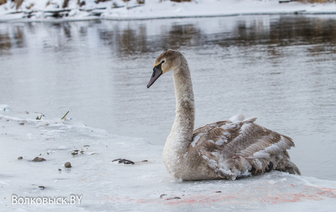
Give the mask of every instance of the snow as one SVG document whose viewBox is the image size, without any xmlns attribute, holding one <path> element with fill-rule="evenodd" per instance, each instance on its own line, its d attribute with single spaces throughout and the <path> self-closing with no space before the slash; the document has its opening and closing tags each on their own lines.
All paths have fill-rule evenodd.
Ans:
<svg viewBox="0 0 336 212">
<path fill-rule="evenodd" d="M 258 158 L 269 158 L 270 156 L 270 154 L 265 151 L 260 151 L 255 153 L 254 152 L 253 157 Z"/>
<path fill-rule="evenodd" d="M 200 133 L 196 136 L 195 136 L 191 144 L 194 148 L 195 146 L 199 140 L 200 138 L 203 134 L 204 133 Z"/>
<path fill-rule="evenodd" d="M 214 181 L 180 182 L 173 179 L 166 170 L 161 158 L 163 145 L 154 145 L 145 139 L 124 137 L 110 134 L 104 130 L 91 128 L 81 122 L 70 117 L 65 119 L 57 118 L 49 118 L 46 114 L 40 121 L 35 118 L 40 115 L 29 111 L 21 112 L 10 110 L 10 106 L 2 104 L 0 110 L 0 143 L 4 144 L 0 150 L 1 160 L 0 184 L 1 192 L 0 201 L 1 207 L 8 211 L 59 211 L 72 211 L 76 209 L 84 211 L 157 211 L 159 207 L 161 211 L 175 210 L 182 211 L 203 211 L 216 210 L 257 211 L 261 210 L 284 211 L 305 211 L 309 209 L 318 209 L 318 211 L 328 211 L 336 206 L 336 181 L 319 180 L 311 177 L 301 177 L 278 172 L 272 172 L 261 176 L 242 179 L 234 181 L 218 180 Z M 24 198 L 65 198 L 70 199 L 72 194 L 78 199 L 75 205 L 39 204 L 12 204 L 12 198 Z M 119 164 L 111 161 L 117 158 L 124 158 L 134 161 L 134 165 Z M 47 161 L 37 162 L 31 161 L 36 157 L 43 158 Z M 63 167 L 66 162 L 71 162 L 72 168 Z M 75 152 L 79 154 L 70 154 Z"/>
<path fill-rule="evenodd" d="M 226 137 L 221 138 L 223 139 L 218 139 L 215 143 L 216 145 L 220 146 L 227 142 L 227 141 Z"/>
<path fill-rule="evenodd" d="M 8 2 L 0 6 L 0 20 L 5 21 L 25 18 L 27 20 L 50 20 L 52 12 L 59 11 L 61 15 L 65 15 L 62 19 L 71 20 L 82 20 L 102 18 L 102 19 L 115 20 L 149 19 L 172 18 L 199 17 L 227 16 L 261 14 L 336 14 L 336 3 L 312 4 L 296 2 L 292 2 L 280 4 L 278 0 L 267 0 L 263 1 L 255 0 L 197 0 L 190 2 L 185 2 L 179 3 L 166 0 L 146 0 L 144 4 L 138 4 L 136 0 L 132 0 L 126 3 L 120 0 L 114 0 L 106 2 L 101 2 L 96 4 L 94 0 L 87 0 L 85 5 L 81 7 L 77 4 L 77 0 L 70 0 L 67 9 L 71 11 L 62 11 L 63 0 L 54 0 L 47 4 L 48 0 L 25 0 L 20 8 L 16 9 L 12 2 Z M 27 18 L 30 13 L 31 17 Z"/>
</svg>

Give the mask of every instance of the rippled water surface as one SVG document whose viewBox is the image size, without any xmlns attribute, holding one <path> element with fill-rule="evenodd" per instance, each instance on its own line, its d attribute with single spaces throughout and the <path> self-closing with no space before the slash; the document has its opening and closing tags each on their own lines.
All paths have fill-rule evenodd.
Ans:
<svg viewBox="0 0 336 212">
<path fill-rule="evenodd" d="M 19 111 L 41 112 L 50 117 L 61 117 L 69 110 L 69 116 L 81 120 L 89 126 L 104 129 L 113 134 L 144 138 L 163 147 L 166 138 L 170 131 L 175 112 L 175 101 L 172 77 L 171 73 L 161 77 L 150 89 L 145 88 L 151 75 L 154 61 L 158 55 L 168 48 L 180 50 L 188 60 L 192 73 L 196 104 L 196 128 L 207 123 L 226 119 L 238 113 L 258 117 L 257 123 L 293 138 L 297 147 L 289 151 L 292 159 L 300 168 L 303 174 L 324 179 L 336 180 L 336 171 L 333 163 L 336 158 L 336 16 L 237 16 L 220 18 L 156 20 L 120 22 L 108 21 L 73 22 L 19 23 L 0 23 L 0 104 L 8 104 L 12 110 Z"/>
</svg>

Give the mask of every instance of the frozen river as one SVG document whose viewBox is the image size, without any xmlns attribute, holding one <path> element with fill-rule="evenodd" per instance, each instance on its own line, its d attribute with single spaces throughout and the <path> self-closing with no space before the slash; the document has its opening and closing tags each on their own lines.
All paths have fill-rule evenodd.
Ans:
<svg viewBox="0 0 336 212">
<path fill-rule="evenodd" d="M 21 23 L 0 23 L 0 104 L 5 104 L 18 113 L 26 111 L 43 113 L 46 118 L 60 118 L 69 110 L 68 117 L 81 121 L 90 127 L 103 129 L 111 134 L 145 139 L 158 146 L 160 151 L 171 128 L 175 113 L 175 99 L 173 87 L 172 75 L 160 78 L 159 82 L 147 90 L 146 86 L 151 75 L 154 61 L 158 55 L 168 48 L 180 50 L 188 60 L 192 73 L 196 105 L 196 128 L 207 123 L 226 119 L 241 112 L 246 116 L 258 116 L 257 123 L 293 138 L 296 145 L 290 152 L 292 159 L 301 170 L 303 175 L 336 181 L 336 171 L 334 163 L 336 156 L 336 16 L 238 16 L 218 18 L 157 20 L 116 22 L 112 21 Z"/>
</svg>

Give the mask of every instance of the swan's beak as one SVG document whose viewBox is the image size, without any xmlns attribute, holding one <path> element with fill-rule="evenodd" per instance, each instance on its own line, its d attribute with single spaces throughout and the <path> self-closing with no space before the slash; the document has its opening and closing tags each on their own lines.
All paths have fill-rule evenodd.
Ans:
<svg viewBox="0 0 336 212">
<path fill-rule="evenodd" d="M 154 67 L 153 69 L 153 73 L 149 82 L 147 85 L 147 88 L 149 88 L 162 74 L 163 73 L 161 67 L 161 62 L 160 64 Z"/>
</svg>

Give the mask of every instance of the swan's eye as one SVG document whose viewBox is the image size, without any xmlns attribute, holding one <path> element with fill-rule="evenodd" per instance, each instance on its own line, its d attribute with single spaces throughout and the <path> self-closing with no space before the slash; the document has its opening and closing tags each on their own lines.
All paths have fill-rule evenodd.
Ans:
<svg viewBox="0 0 336 212">
<path fill-rule="evenodd" d="M 165 60 L 163 60 L 162 59 L 161 64 L 165 62 Z"/>
</svg>

